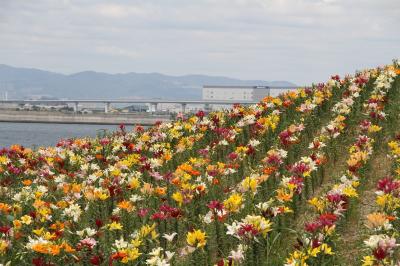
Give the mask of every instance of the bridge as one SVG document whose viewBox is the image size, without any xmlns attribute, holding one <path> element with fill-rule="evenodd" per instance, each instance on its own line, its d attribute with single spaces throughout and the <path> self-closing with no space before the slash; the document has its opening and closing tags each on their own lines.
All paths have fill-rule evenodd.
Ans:
<svg viewBox="0 0 400 266">
<path fill-rule="evenodd" d="M 111 104 L 148 104 L 150 107 L 150 112 L 156 112 L 158 104 L 165 103 L 180 104 L 182 112 L 185 113 L 188 104 L 200 105 L 204 105 L 204 110 L 209 110 L 211 105 L 230 105 L 237 104 L 248 105 L 257 103 L 259 101 L 247 100 L 249 101 L 243 100 L 177 100 L 155 99 L 79 99 L 57 100 L 44 99 L 42 100 L 27 100 L 9 99 L 11 100 L 0 99 L 0 103 L 29 104 L 72 104 L 74 112 L 77 113 L 79 110 L 79 103 L 95 103 L 104 104 L 104 112 L 109 114 L 110 110 Z M 267 86 L 269 91 L 274 90 L 289 90 L 299 88 L 297 87 L 287 87 L 283 86 L 279 87 L 273 87 Z"/>
<path fill-rule="evenodd" d="M 104 104 L 104 112 L 107 113 L 110 111 L 111 104 L 149 104 L 151 108 L 150 109 L 151 112 L 156 112 L 158 104 L 162 103 L 181 104 L 183 114 L 186 110 L 186 106 L 189 104 L 204 105 L 205 109 L 209 109 L 211 104 L 224 105 L 230 105 L 237 104 L 248 105 L 257 103 L 258 101 L 229 100 L 172 100 L 152 99 L 148 99 L 126 100 L 125 99 L 119 100 L 118 99 L 112 100 L 106 100 L 98 99 L 100 100 L 90 99 L 82 99 L 60 100 L 25 100 L 12 99 L 8 100 L 0 100 L 0 105 L 1 103 L 16 104 L 73 104 L 74 113 L 79 111 L 79 103 L 95 103 Z"/>
</svg>

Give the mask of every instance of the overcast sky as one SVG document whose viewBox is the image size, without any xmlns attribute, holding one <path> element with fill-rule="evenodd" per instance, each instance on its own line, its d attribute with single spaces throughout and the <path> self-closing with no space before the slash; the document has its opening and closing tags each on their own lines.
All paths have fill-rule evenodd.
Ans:
<svg viewBox="0 0 400 266">
<path fill-rule="evenodd" d="M 21 67 L 31 67 L 65 73 L 71 73 L 87 70 L 115 73 L 120 72 L 158 72 L 175 75 L 194 74 L 220 75 L 244 79 L 283 80 L 291 81 L 300 85 L 318 81 L 324 81 L 332 74 L 352 73 L 357 69 L 390 63 L 393 58 L 400 57 L 400 0 L 158 0 L 129 0 L 121 1 L 79 0 L 0 0 L 0 63 Z"/>
</svg>

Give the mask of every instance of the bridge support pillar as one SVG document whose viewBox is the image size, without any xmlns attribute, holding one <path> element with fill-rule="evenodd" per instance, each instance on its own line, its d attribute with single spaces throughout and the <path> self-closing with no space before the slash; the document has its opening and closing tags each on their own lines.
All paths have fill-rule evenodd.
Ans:
<svg viewBox="0 0 400 266">
<path fill-rule="evenodd" d="M 209 103 L 206 103 L 204 106 L 205 111 L 211 111 L 211 107 Z"/>
<path fill-rule="evenodd" d="M 182 103 L 181 105 L 182 109 L 181 108 L 182 113 L 185 113 L 186 112 L 186 108 L 187 104 L 186 103 Z"/>
<path fill-rule="evenodd" d="M 150 107 L 150 111 L 153 113 L 157 112 L 157 105 L 159 104 L 155 103 L 151 103 Z"/>
<path fill-rule="evenodd" d="M 78 103 L 79 104 L 78 102 L 74 102 L 73 105 L 73 109 L 74 113 L 76 113 L 80 110 L 79 109 Z"/>
<path fill-rule="evenodd" d="M 106 102 L 104 107 L 104 111 L 105 113 L 109 113 L 111 105 L 111 103 L 110 102 Z"/>
</svg>

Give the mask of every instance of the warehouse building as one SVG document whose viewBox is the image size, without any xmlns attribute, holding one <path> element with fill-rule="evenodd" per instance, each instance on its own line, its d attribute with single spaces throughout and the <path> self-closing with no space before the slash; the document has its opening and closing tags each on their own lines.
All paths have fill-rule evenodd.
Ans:
<svg viewBox="0 0 400 266">
<path fill-rule="evenodd" d="M 267 86 L 216 86 L 204 85 L 202 92 L 202 100 L 228 100 L 249 101 L 259 101 L 270 94 L 270 88 Z"/>
</svg>

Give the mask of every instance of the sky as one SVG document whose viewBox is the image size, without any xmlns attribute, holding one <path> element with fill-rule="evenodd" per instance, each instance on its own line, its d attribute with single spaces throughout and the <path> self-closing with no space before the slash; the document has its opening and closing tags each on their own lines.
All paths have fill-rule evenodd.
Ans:
<svg viewBox="0 0 400 266">
<path fill-rule="evenodd" d="M 346 74 L 362 69 L 390 63 L 392 59 L 400 57 L 400 0 L 158 0 L 116 0 L 112 1 L 90 0 L 0 0 L 0 63 L 20 67 L 38 68 L 67 74 L 88 70 L 111 73 L 138 72 L 142 73 L 157 72 L 171 75 L 202 74 L 222 76 L 244 79 L 285 80 L 304 85 L 327 80 L 331 74 Z"/>
</svg>

